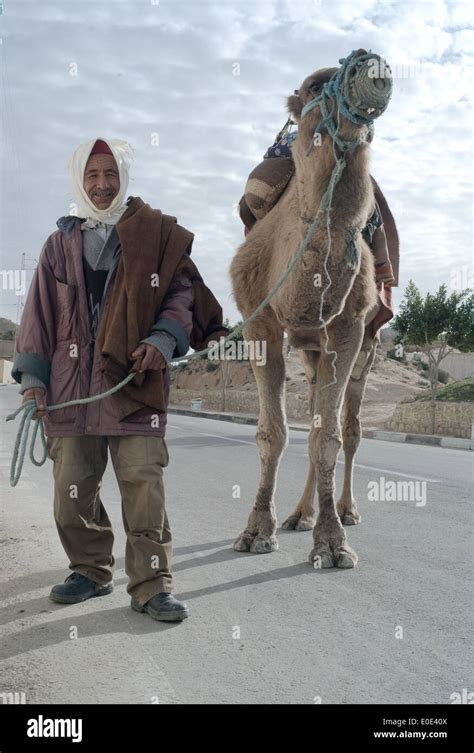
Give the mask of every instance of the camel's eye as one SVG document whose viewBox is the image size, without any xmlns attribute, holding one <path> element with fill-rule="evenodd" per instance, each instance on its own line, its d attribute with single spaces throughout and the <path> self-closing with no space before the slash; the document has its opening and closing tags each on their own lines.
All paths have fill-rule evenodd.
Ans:
<svg viewBox="0 0 474 753">
<path fill-rule="evenodd" d="M 317 94 L 320 93 L 321 89 L 322 89 L 323 85 L 322 83 L 314 82 L 315 83 L 311 84 L 310 89 L 313 94 Z"/>
</svg>

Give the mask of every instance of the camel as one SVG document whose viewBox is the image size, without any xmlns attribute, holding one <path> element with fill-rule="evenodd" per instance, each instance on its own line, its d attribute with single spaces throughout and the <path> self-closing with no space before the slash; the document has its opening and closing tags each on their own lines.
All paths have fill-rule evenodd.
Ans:
<svg viewBox="0 0 474 753">
<path fill-rule="evenodd" d="M 354 457 L 361 439 L 360 411 L 368 376 L 375 356 L 377 340 L 369 327 L 379 308 L 372 253 L 361 234 L 375 201 L 369 173 L 370 129 L 343 116 L 333 97 L 334 117 L 340 137 L 348 141 L 362 140 L 359 146 L 344 153 L 346 165 L 334 190 L 330 215 L 330 238 L 326 221 L 320 222 L 300 260 L 266 307 L 243 329 L 246 341 L 266 341 L 267 355 L 265 366 L 250 360 L 259 395 L 259 416 L 256 437 L 260 455 L 261 475 L 255 502 L 246 526 L 232 546 L 238 552 L 266 553 L 278 549 L 277 522 L 274 500 L 278 468 L 283 451 L 288 446 L 288 428 L 285 411 L 285 369 L 282 338 L 286 331 L 290 345 L 299 350 L 308 382 L 312 420 L 308 438 L 309 471 L 302 497 L 282 528 L 299 531 L 313 529 L 313 545 L 308 559 L 315 568 L 353 568 L 359 557 L 349 545 L 344 527 L 361 521 L 353 491 Z M 230 271 L 234 298 L 244 320 L 250 316 L 283 275 L 318 211 L 335 165 L 334 149 L 340 157 L 340 150 L 323 128 L 319 146 L 311 147 L 317 127 L 322 121 L 321 107 L 312 103 L 338 69 L 325 67 L 307 77 L 299 89 L 287 101 L 289 112 L 299 131 L 292 148 L 296 172 L 276 205 L 254 225 L 232 260 Z M 344 485 L 339 500 L 335 502 L 335 465 L 342 444 L 345 456 Z M 320 512 L 316 521 L 313 502 L 317 485 Z M 302 110 L 309 101 L 313 106 Z"/>
</svg>

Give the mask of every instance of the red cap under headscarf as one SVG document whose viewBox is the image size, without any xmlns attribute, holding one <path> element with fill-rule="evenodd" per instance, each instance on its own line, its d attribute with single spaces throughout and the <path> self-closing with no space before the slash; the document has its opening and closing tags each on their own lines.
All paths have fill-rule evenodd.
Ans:
<svg viewBox="0 0 474 753">
<path fill-rule="evenodd" d="M 90 156 L 94 154 L 109 154 L 113 155 L 113 154 L 109 146 L 103 140 L 99 139 L 95 143 L 90 154 Z"/>
</svg>

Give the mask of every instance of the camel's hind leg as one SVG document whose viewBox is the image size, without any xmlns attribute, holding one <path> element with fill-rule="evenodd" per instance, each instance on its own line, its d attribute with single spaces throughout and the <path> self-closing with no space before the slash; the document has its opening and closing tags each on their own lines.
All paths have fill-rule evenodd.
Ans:
<svg viewBox="0 0 474 753">
<path fill-rule="evenodd" d="M 303 493 L 293 513 L 286 519 L 282 525 L 282 529 L 288 530 L 305 531 L 313 529 L 315 522 L 314 499 L 316 484 L 316 473 L 314 464 L 310 456 L 309 461 L 308 475 Z M 309 444 L 311 444 L 311 432 L 314 432 L 313 420 L 316 383 L 317 368 L 319 357 L 319 351 L 309 351 L 301 350 L 300 353 L 309 387 L 309 409 L 311 418 Z"/>
<path fill-rule="evenodd" d="M 245 331 L 245 340 L 266 340 L 266 365 L 259 365 L 251 360 L 252 369 L 257 383 L 260 409 L 256 438 L 260 453 L 261 465 L 261 477 L 254 507 L 250 514 L 246 528 L 235 541 L 233 547 L 237 551 L 249 551 L 255 553 L 267 553 L 275 550 L 279 547 L 276 537 L 277 522 L 274 504 L 274 494 L 276 483 L 277 472 L 281 456 L 288 443 L 288 430 L 285 412 L 285 368 L 282 350 L 283 340 L 283 333 L 272 311 L 268 309 L 264 315 L 250 324 Z"/>
<path fill-rule="evenodd" d="M 344 468 L 344 480 L 342 492 L 337 505 L 337 511 L 343 524 L 348 525 L 358 524 L 361 520 L 361 516 L 357 508 L 353 493 L 353 474 L 354 458 L 360 443 L 361 435 L 360 412 L 368 378 L 376 354 L 377 340 L 371 336 L 371 323 L 366 329 L 362 346 L 348 383 L 345 396 L 343 428 L 342 432 L 345 461 Z"/>
<path fill-rule="evenodd" d="M 364 321 L 357 319 L 351 322 L 347 320 L 336 322 L 328 331 L 329 337 L 328 350 L 337 352 L 335 363 L 336 380 L 333 384 L 333 370 L 331 366 L 334 356 L 321 351 L 318 368 L 315 405 L 315 415 L 319 420 L 320 428 L 316 428 L 311 438 L 310 455 L 316 467 L 319 504 L 319 515 L 313 531 L 314 546 L 308 558 L 317 568 L 337 567 L 346 568 L 354 567 L 358 559 L 356 553 L 348 546 L 346 534 L 336 510 L 335 495 L 335 469 L 338 455 L 342 442 L 340 424 L 340 414 L 347 384 L 357 356 L 361 348 L 364 332 Z"/>
</svg>

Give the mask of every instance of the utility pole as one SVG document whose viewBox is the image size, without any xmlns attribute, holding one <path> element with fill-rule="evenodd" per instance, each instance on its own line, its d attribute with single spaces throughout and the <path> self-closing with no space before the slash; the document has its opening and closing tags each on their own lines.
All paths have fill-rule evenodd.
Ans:
<svg viewBox="0 0 474 753">
<path fill-rule="evenodd" d="M 20 323 L 21 315 L 24 304 L 23 300 L 23 296 L 18 296 L 17 306 L 16 321 L 17 327 Z M 21 256 L 20 275 L 21 280 L 26 268 L 26 254 L 24 251 Z M 16 341 L 16 330 L 15 332 L 15 343 Z"/>
<path fill-rule="evenodd" d="M 25 303 L 24 297 L 25 298 L 26 293 L 25 291 L 25 295 L 18 296 L 18 300 L 16 306 L 16 320 L 15 322 L 17 326 L 15 330 L 14 338 L 13 361 L 17 353 L 16 352 L 17 333 L 21 320 L 21 318 Z M 20 275 L 20 279 L 22 279 L 22 275 L 25 274 L 28 269 L 36 270 L 37 260 L 36 258 L 27 258 L 25 251 L 21 255 Z M 34 262 L 34 266 L 28 268 L 26 265 L 27 261 L 31 261 Z"/>
</svg>

